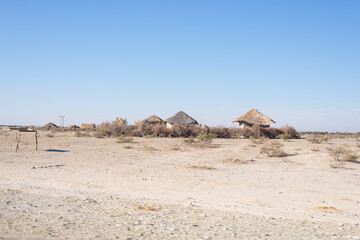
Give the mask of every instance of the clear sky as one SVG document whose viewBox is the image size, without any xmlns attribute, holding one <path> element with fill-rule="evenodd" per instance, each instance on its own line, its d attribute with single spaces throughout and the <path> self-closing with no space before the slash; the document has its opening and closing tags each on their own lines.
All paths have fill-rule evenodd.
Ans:
<svg viewBox="0 0 360 240">
<path fill-rule="evenodd" d="M 201 1 L 187 0 L 177 1 L 59 0 L 55 1 L 41 0 L 0 0 L 0 124 L 43 125 L 51 121 L 59 125 L 59 115 L 65 115 L 65 125 L 114 120 L 116 116 L 126 117 L 130 123 L 155 114 L 165 119 L 182 110 L 204 124 L 211 126 L 237 126 L 231 121 L 253 108 L 257 109 L 277 122 L 274 126 L 290 125 L 301 131 L 360 131 L 360 1 L 309 0 L 305 1 Z"/>
</svg>

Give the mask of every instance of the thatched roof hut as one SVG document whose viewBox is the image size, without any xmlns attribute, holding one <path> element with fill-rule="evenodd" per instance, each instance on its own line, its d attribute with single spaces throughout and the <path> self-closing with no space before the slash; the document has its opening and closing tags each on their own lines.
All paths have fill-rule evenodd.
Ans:
<svg viewBox="0 0 360 240">
<path fill-rule="evenodd" d="M 89 129 L 93 130 L 96 129 L 96 125 L 93 123 L 90 124 L 82 123 L 80 128 L 83 129 Z"/>
<path fill-rule="evenodd" d="M 235 119 L 233 122 L 238 122 L 240 127 L 244 128 L 245 127 L 252 127 L 253 125 L 257 125 L 263 127 L 269 127 L 271 123 L 275 123 L 275 121 L 264 115 L 262 113 L 255 109 L 252 109 L 243 115 Z"/>
<path fill-rule="evenodd" d="M 159 117 L 155 115 L 151 115 L 151 116 L 147 118 L 142 121 L 141 120 L 141 124 L 156 125 L 165 125 L 165 121 L 163 120 Z"/>
<path fill-rule="evenodd" d="M 173 116 L 165 120 L 166 121 L 166 125 L 169 129 L 170 128 L 174 125 L 189 126 L 194 125 L 198 125 L 198 122 L 193 118 L 188 115 L 184 112 L 182 111 L 180 111 Z"/>
<path fill-rule="evenodd" d="M 52 128 L 57 128 L 59 127 L 52 122 L 50 122 L 42 127 L 44 128 L 42 129 L 46 130 L 50 130 Z"/>
</svg>

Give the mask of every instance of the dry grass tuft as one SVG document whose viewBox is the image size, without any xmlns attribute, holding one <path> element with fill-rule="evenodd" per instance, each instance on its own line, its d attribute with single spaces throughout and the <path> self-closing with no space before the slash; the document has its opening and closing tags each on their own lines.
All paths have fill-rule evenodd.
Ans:
<svg viewBox="0 0 360 240">
<path fill-rule="evenodd" d="M 144 145 L 143 148 L 144 150 L 152 152 L 155 151 L 159 151 L 160 149 L 150 146 L 146 145 Z"/>
<path fill-rule="evenodd" d="M 289 154 L 285 153 L 282 147 L 283 147 L 283 144 L 275 140 L 276 141 L 271 141 L 271 142 L 266 144 L 265 146 L 261 147 L 260 152 L 262 154 L 266 154 L 270 157 L 284 157 L 288 155 Z"/>
<path fill-rule="evenodd" d="M 196 142 L 194 137 L 190 136 L 189 138 L 183 140 L 184 143 L 189 144 L 194 144 Z"/>
<path fill-rule="evenodd" d="M 320 149 L 318 148 L 312 148 L 311 151 L 316 152 L 320 151 Z"/>
<path fill-rule="evenodd" d="M 75 137 L 88 137 L 92 136 L 88 133 L 82 133 L 80 130 L 75 132 Z"/>
<path fill-rule="evenodd" d="M 49 133 L 47 134 L 46 135 L 46 136 L 51 138 L 55 136 L 53 135 L 55 134 Z"/>
<path fill-rule="evenodd" d="M 202 133 L 198 135 L 197 138 L 199 142 L 211 143 L 214 138 L 216 138 L 216 134 L 212 133 L 204 134 L 206 133 Z"/>
<path fill-rule="evenodd" d="M 194 165 L 187 168 L 193 169 L 208 170 L 216 170 L 216 168 L 208 166 L 196 166 Z"/>
<path fill-rule="evenodd" d="M 174 151 L 181 150 L 180 146 L 176 145 L 173 146 L 169 149 L 172 150 L 176 150 Z"/>
<path fill-rule="evenodd" d="M 118 137 L 116 142 L 119 143 L 129 143 L 133 142 L 133 138 L 131 137 L 127 137 L 122 135 Z"/>
<path fill-rule="evenodd" d="M 307 137 L 307 141 L 308 141 L 315 144 L 319 144 L 324 142 L 328 142 L 329 138 L 326 136 L 319 136 L 321 135 L 312 134 L 308 139 Z"/>
<path fill-rule="evenodd" d="M 223 160 L 223 163 L 234 164 L 236 165 L 241 164 L 247 164 L 252 162 L 255 160 L 250 159 L 252 160 L 237 159 L 229 158 L 225 160 Z"/>
<path fill-rule="evenodd" d="M 328 206 L 316 206 L 318 207 L 313 207 L 309 209 L 312 210 L 327 212 L 343 212 L 343 211 L 331 206 L 327 207 Z"/>
<path fill-rule="evenodd" d="M 155 206 L 143 205 L 136 205 L 135 207 L 140 210 L 151 211 L 156 211 L 161 210 L 161 208 L 153 207 Z"/>
<path fill-rule="evenodd" d="M 125 149 L 133 149 L 133 147 L 129 145 L 127 145 L 122 147 Z"/>
<path fill-rule="evenodd" d="M 253 137 L 249 137 L 249 139 L 253 145 L 257 145 L 262 144 L 268 141 L 270 139 L 268 138 L 263 136 L 257 139 Z"/>
</svg>

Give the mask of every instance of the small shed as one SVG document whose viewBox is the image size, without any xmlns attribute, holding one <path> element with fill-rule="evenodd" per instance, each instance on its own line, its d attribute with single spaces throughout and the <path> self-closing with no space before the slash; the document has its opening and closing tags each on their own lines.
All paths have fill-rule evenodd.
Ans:
<svg viewBox="0 0 360 240">
<path fill-rule="evenodd" d="M 174 124 L 175 125 L 186 126 L 198 125 L 198 123 L 195 119 L 188 115 L 185 112 L 181 111 L 180 111 L 173 116 L 165 120 L 167 129 L 168 128 L 172 128 Z"/>
<path fill-rule="evenodd" d="M 235 119 L 233 122 L 233 123 L 238 121 L 240 128 L 251 127 L 255 125 L 257 125 L 263 127 L 269 127 L 271 123 L 275 123 L 275 121 L 268 117 L 262 114 L 262 113 L 255 109 L 252 109 L 243 115 Z"/>
</svg>

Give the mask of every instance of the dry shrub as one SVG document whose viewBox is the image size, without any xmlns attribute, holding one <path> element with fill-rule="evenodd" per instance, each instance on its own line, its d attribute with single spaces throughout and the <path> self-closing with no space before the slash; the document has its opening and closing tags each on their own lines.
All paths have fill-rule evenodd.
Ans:
<svg viewBox="0 0 360 240">
<path fill-rule="evenodd" d="M 202 133 L 198 135 L 197 138 L 199 142 L 202 142 L 211 143 L 214 138 L 216 138 L 216 135 L 213 133 L 205 134 L 207 133 Z"/>
<path fill-rule="evenodd" d="M 324 136 L 313 134 L 308 138 L 307 137 L 307 141 L 308 141 L 315 144 L 319 144 L 324 142 L 328 142 L 329 138 L 326 136 Z"/>
<path fill-rule="evenodd" d="M 295 130 L 295 128 L 287 125 L 284 127 L 280 129 L 285 133 L 283 133 L 283 137 L 286 137 L 286 139 L 296 139 L 300 138 L 300 134 Z"/>
<path fill-rule="evenodd" d="M 184 143 L 188 144 L 192 144 L 196 143 L 195 138 L 191 136 L 191 137 L 188 138 L 183 140 Z"/>
<path fill-rule="evenodd" d="M 283 157 L 287 156 L 287 155 L 282 148 L 284 146 L 281 143 L 275 140 L 276 141 L 271 141 L 271 142 L 266 144 L 265 146 L 261 147 L 260 152 L 262 154 L 266 154 L 270 157 Z"/>
<path fill-rule="evenodd" d="M 184 126 L 174 125 L 171 129 L 167 128 L 163 125 L 153 125 L 141 123 L 135 126 L 133 125 L 119 125 L 116 123 L 105 122 L 96 127 L 96 131 L 102 133 L 98 136 L 108 136 L 117 137 L 121 135 L 135 137 L 143 137 L 147 136 L 162 137 L 172 137 L 174 138 L 183 137 L 187 138 L 200 136 L 204 134 L 214 134 L 218 138 L 246 138 L 253 137 L 257 139 L 263 137 L 274 139 L 281 135 L 287 138 L 299 138 L 299 135 L 294 128 L 287 126 L 283 128 L 263 128 L 258 126 L 254 126 L 250 128 L 237 128 L 215 127 L 208 128 L 194 125 L 186 127 Z"/>
<path fill-rule="evenodd" d="M 108 137 L 112 136 L 113 137 L 117 137 L 121 135 L 129 135 L 128 127 L 125 125 L 119 125 L 116 123 L 104 122 L 96 127 L 96 131 L 98 135 L 99 136 Z"/>
<path fill-rule="evenodd" d="M 129 143 L 133 142 L 133 138 L 131 137 L 127 137 L 122 135 L 118 137 L 116 142 L 119 143 Z"/>
<path fill-rule="evenodd" d="M 359 157 L 359 155 L 353 151 L 346 148 L 346 146 L 342 145 L 340 146 L 336 146 L 331 148 L 327 148 L 329 155 L 332 156 L 336 163 L 337 162 L 357 162 L 357 160 Z"/>
<path fill-rule="evenodd" d="M 238 138 L 231 136 L 236 132 L 232 129 L 231 129 L 223 127 L 210 127 L 210 133 L 214 134 L 219 138 L 229 138 L 233 137 L 234 138 Z"/>
<path fill-rule="evenodd" d="M 320 149 L 318 148 L 312 148 L 311 151 L 316 152 L 320 151 Z"/>
<path fill-rule="evenodd" d="M 144 145 L 143 149 L 144 147 L 144 150 L 152 152 L 155 151 L 159 151 L 160 149 L 150 146 L 146 145 Z"/>
<path fill-rule="evenodd" d="M 347 152 L 343 146 L 334 146 L 336 147 L 328 148 L 327 148 L 329 155 L 332 156 L 335 161 L 343 161 L 345 160 L 345 156 Z"/>
<path fill-rule="evenodd" d="M 122 147 L 125 149 L 132 149 L 133 147 L 129 145 L 127 145 Z"/>
<path fill-rule="evenodd" d="M 98 131 L 100 132 L 95 132 L 94 135 L 96 138 L 101 138 L 108 137 L 108 133 L 104 131 Z"/>
<path fill-rule="evenodd" d="M 350 152 L 348 153 L 347 153 L 345 157 L 346 161 L 352 162 L 356 162 L 357 160 L 358 158 L 359 160 L 359 155 L 356 153 Z"/>
<path fill-rule="evenodd" d="M 51 138 L 55 136 L 53 135 L 55 134 L 49 133 L 47 134 L 46 135 L 46 136 Z"/>
<path fill-rule="evenodd" d="M 263 136 L 257 139 L 253 137 L 250 137 L 249 140 L 255 145 L 263 144 L 264 143 L 268 141 L 270 139 L 268 138 Z"/>
<path fill-rule="evenodd" d="M 81 132 L 81 130 L 79 130 L 75 132 L 75 137 L 90 137 L 91 135 L 90 134 L 85 132 L 86 133 Z"/>
</svg>

